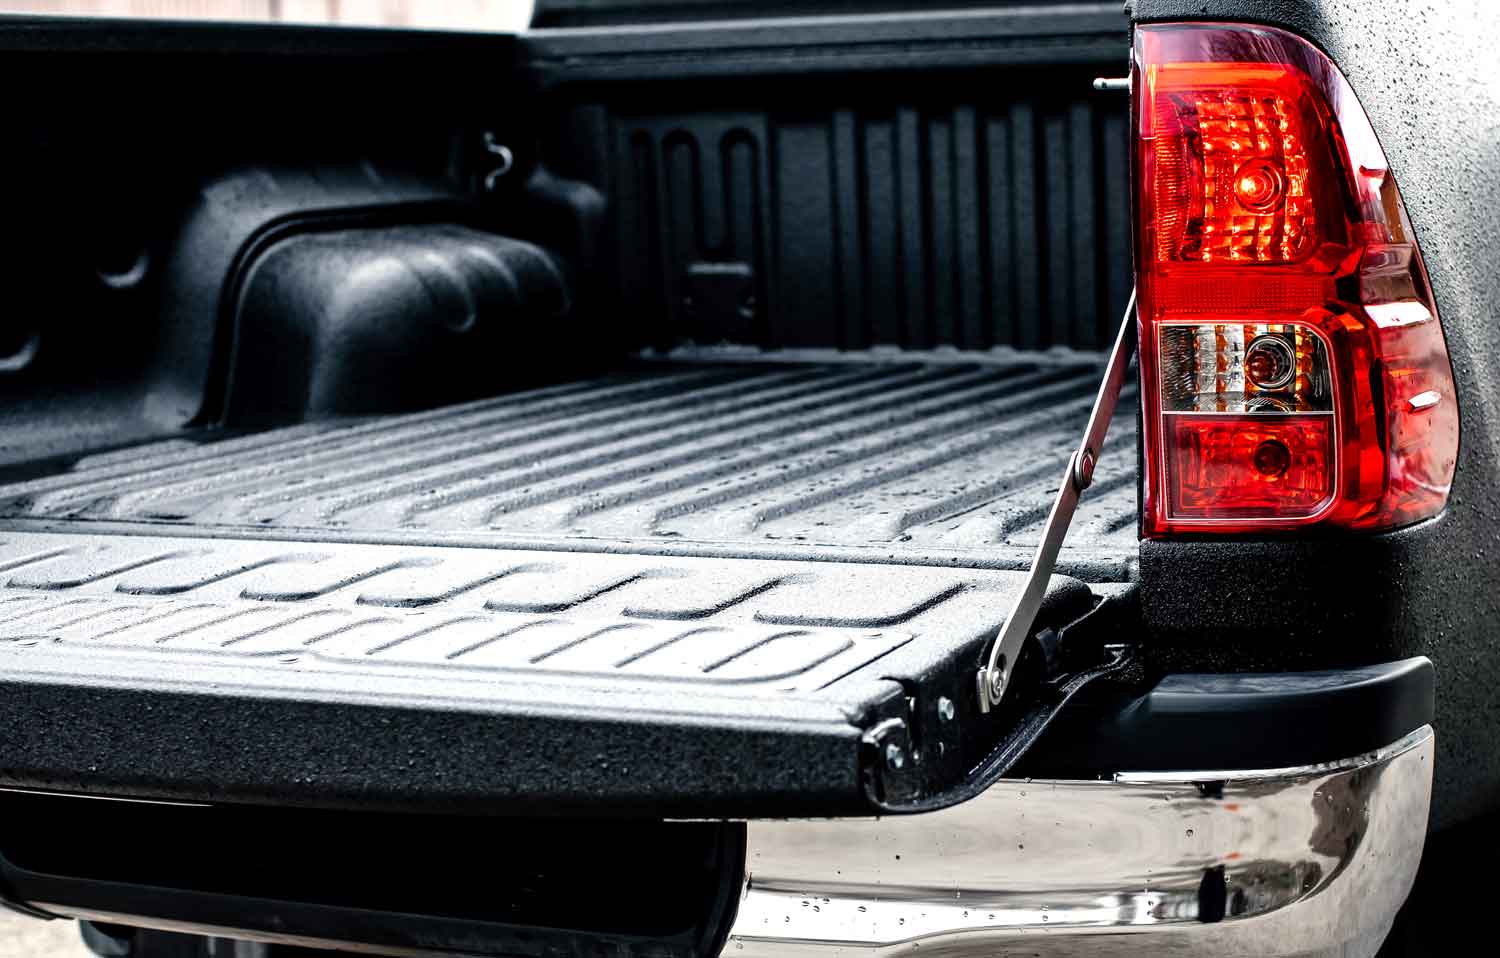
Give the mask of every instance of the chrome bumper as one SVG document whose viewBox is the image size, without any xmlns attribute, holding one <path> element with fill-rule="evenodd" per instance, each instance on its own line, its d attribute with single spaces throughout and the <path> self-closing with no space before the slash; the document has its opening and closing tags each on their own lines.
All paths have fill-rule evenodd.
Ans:
<svg viewBox="0 0 1500 958">
<path fill-rule="evenodd" d="M 950 958 L 969 955 L 1108 956 L 1370 956 L 1377 950 L 1412 883 L 1424 843 L 1431 789 L 1434 734 L 1427 726 L 1378 752 L 1320 766 L 1272 770 L 1124 774 L 1099 782 L 1004 781 L 967 803 L 933 814 L 881 819 L 749 823 L 746 888 L 724 952 L 737 958 L 914 954 Z"/>
</svg>

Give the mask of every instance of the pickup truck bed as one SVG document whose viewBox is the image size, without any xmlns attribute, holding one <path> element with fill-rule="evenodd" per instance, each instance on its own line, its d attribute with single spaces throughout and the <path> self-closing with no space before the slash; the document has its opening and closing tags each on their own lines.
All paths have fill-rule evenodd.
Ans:
<svg viewBox="0 0 1500 958">
<path fill-rule="evenodd" d="M 1297 27 L 1344 66 L 1382 137 L 1426 116 L 1432 136 L 1389 140 L 1464 388 L 1464 455 L 1446 514 L 1389 535 L 1136 539 L 1138 399 L 1128 392 L 1004 702 L 980 715 L 975 675 L 1023 577 L 1132 283 L 1131 98 L 1090 84 L 1129 70 L 1129 28 L 1115 1 L 900 9 L 900 3 L 652 3 L 650 20 L 588 23 L 609 2 L 566 0 L 574 19 L 518 37 L 17 19 L 0 30 L 17 100 L 7 170 L 13 327 L 0 333 L 0 818 L 0 903 L 99 922 L 307 947 L 405 954 L 738 954 L 1047 953 L 1373 954 L 1414 875 L 1436 766 L 1439 825 L 1475 815 L 1494 793 L 1489 614 L 1493 396 L 1480 387 L 1493 325 L 1473 294 L 1484 225 L 1448 200 L 1484 163 L 1483 109 L 1421 63 L 1459 63 L 1421 17 L 1320 17 L 1318 4 L 1150 2 L 1148 19 L 1309 17 Z M 1398 85 L 1380 55 L 1426 37 Z M 1350 45 L 1344 26 L 1357 22 L 1393 43 Z M 215 90 L 214 110 L 184 103 L 184 87 Z M 667 23 L 666 7 L 733 20 Z"/>
<path fill-rule="evenodd" d="M 210 432 L 82 458 L 64 472 L 1 487 L 0 684 L 21 736 L 6 737 L 0 759 L 10 784 L 68 789 L 99 775 L 141 794 L 203 800 L 233 787 L 237 799 L 375 807 L 545 807 L 549 810 L 834 813 L 865 802 L 867 738 L 879 723 L 915 708 L 936 715 L 939 694 L 955 697 L 1007 610 L 1096 387 L 1098 358 L 1085 353 L 914 358 L 898 353 L 782 357 L 721 350 L 642 359 L 601 377 L 421 413 L 325 421 L 222 438 Z M 1129 419 L 1117 430 L 1064 564 L 1040 625 L 1063 625 L 1125 587 L 1133 548 L 1134 478 Z M 976 749 L 951 722 L 949 777 L 960 778 Z M 364 723 L 387 744 L 375 757 L 352 729 Z"/>
<path fill-rule="evenodd" d="M 147 46 L 172 51 L 109 60 L 141 90 L 177 91 L 186 77 L 267 111 L 130 129 L 132 185 L 78 211 L 109 210 L 108 254 L 79 280 L 57 256 L 22 262 L 50 298 L 34 362 L 0 381 L 1 701 L 19 734 L 0 738 L 0 786 L 338 807 L 687 816 L 868 813 L 873 801 L 937 794 L 963 780 L 1006 734 L 1007 723 L 975 716 L 974 674 L 1025 573 L 1070 446 L 1080 434 L 1129 283 L 1125 100 L 1092 92 L 1090 78 L 1123 63 L 1127 33 L 1113 7 L 1069 5 L 1050 12 L 966 11 L 634 33 L 624 50 L 591 29 L 469 39 L 292 30 L 152 30 Z M 1133 416 L 1123 414 L 1036 626 L 1104 623 L 1129 608 L 1136 561 Z M 127 33 L 44 23 L 34 29 L 87 62 Z M 66 247 L 58 211 L 37 203 L 16 214 L 42 250 Z M 17 152 L 39 180 L 55 174 L 51 149 Z M 36 84 L 70 82 L 62 60 L 41 59 Z M 305 98 L 310 87 L 346 104 L 337 112 Z"/>
</svg>

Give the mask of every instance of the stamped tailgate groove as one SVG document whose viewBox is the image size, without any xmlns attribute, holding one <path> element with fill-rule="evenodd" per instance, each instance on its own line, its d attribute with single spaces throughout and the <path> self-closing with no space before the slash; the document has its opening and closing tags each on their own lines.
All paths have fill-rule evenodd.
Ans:
<svg viewBox="0 0 1500 958">
<path fill-rule="evenodd" d="M 809 569 L 784 561 L 510 553 L 503 569 L 484 550 L 330 544 L 323 555 L 309 555 L 294 545 L 238 540 L 180 540 L 149 536 L 121 537 L 107 550 L 112 564 L 102 563 L 84 535 L 18 533 L 0 547 L 0 563 L 31 555 L 33 562 L 5 579 L 0 601 L 0 643 L 35 642 L 166 656 L 186 650 L 228 656 L 307 656 L 332 663 L 419 662 L 447 667 L 632 674 L 699 682 L 775 682 L 780 690 L 816 690 L 836 671 L 850 672 L 920 635 L 979 634 L 992 627 L 1014 575 L 997 572 L 829 563 Z M 149 559 L 184 555 L 190 548 L 195 567 Z M 645 669 L 642 660 L 677 662 L 665 671 Z M 92 575 L 80 575 L 76 556 L 87 556 Z M 694 649 L 661 657 L 668 646 Z"/>
</svg>

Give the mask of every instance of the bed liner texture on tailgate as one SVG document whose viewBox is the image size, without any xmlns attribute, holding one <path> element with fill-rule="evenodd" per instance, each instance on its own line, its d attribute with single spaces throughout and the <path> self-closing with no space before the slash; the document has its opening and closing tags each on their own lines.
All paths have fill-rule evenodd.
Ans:
<svg viewBox="0 0 1500 958">
<path fill-rule="evenodd" d="M 0 784 L 199 800 L 265 801 L 359 807 L 700 815 L 833 814 L 865 810 L 875 730 L 897 721 L 913 761 L 883 785 L 918 792 L 962 775 L 982 744 L 939 716 L 939 699 L 965 687 L 1022 577 L 1052 486 L 1087 410 L 1098 367 L 1091 356 L 1031 361 L 647 362 L 602 378 L 429 412 L 302 425 L 212 441 L 177 440 L 80 459 L 69 471 L 0 487 L 0 713 Z M 1129 578 L 1119 488 L 1133 487 L 1129 454 L 1117 454 L 1083 541 L 1054 580 L 1038 627 L 1076 620 Z"/>
</svg>

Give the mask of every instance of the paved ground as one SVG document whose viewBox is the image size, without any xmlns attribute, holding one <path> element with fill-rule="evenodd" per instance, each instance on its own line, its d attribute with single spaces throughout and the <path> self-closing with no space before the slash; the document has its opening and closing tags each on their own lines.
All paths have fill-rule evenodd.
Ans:
<svg viewBox="0 0 1500 958">
<path fill-rule="evenodd" d="M 82 945 L 76 923 L 69 921 L 41 921 L 21 916 L 0 908 L 0 958 L 92 958 L 92 954 Z"/>
</svg>

